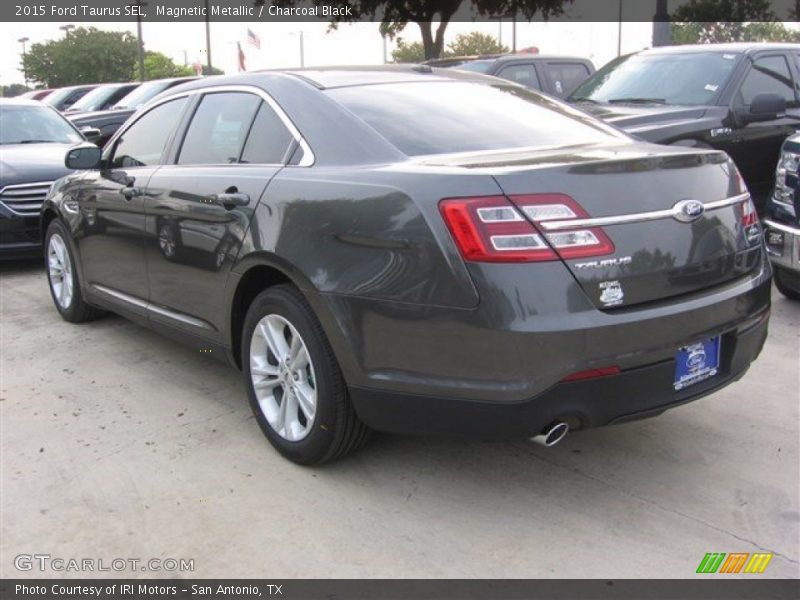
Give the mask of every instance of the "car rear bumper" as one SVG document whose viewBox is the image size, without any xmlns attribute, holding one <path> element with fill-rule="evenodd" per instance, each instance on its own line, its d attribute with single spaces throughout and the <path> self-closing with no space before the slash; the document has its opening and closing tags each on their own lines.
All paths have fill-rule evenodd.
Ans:
<svg viewBox="0 0 800 600">
<path fill-rule="evenodd" d="M 359 417 L 369 426 L 379 431 L 407 434 L 436 434 L 477 436 L 492 439 L 521 439 L 534 436 L 555 421 L 565 421 L 573 428 L 597 427 L 655 416 L 667 410 L 710 394 L 741 378 L 761 351 L 767 335 L 769 310 L 765 311 L 722 335 L 722 351 L 719 374 L 676 392 L 673 387 L 675 360 L 669 360 L 626 370 L 616 375 L 571 382 L 561 382 L 535 397 L 519 402 L 499 403 L 456 398 L 430 397 L 351 386 L 350 393 Z"/>
</svg>

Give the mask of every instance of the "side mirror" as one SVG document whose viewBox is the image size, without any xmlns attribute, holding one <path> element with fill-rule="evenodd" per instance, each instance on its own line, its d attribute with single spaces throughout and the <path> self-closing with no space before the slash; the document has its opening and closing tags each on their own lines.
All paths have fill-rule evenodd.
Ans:
<svg viewBox="0 0 800 600">
<path fill-rule="evenodd" d="M 767 121 L 775 119 L 786 113 L 786 101 L 781 95 L 773 93 L 759 93 L 753 99 L 749 111 L 743 114 L 743 120 L 747 123 Z"/>
<path fill-rule="evenodd" d="M 100 165 L 102 150 L 93 144 L 87 142 L 72 148 L 67 152 L 65 159 L 65 167 L 75 170 L 81 170 L 94 169 Z"/>
<path fill-rule="evenodd" d="M 90 142 L 94 142 L 98 140 L 102 136 L 102 132 L 97 128 L 87 126 L 80 129 L 80 131 L 86 140 Z"/>
</svg>

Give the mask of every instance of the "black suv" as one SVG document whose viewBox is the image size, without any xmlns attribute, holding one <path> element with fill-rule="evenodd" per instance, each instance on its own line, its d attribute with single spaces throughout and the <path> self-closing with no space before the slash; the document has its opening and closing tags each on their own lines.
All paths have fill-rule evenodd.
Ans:
<svg viewBox="0 0 800 600">
<path fill-rule="evenodd" d="M 644 140 L 657 143 L 724 150 L 733 158 L 748 186 L 759 211 L 763 210 L 772 188 L 775 170 L 782 142 L 800 126 L 800 98 L 797 87 L 800 80 L 800 44 L 737 43 L 695 46 L 678 46 L 648 50 L 618 58 L 606 65 L 576 89 L 569 98 L 570 102 Z"/>
<path fill-rule="evenodd" d="M 499 77 L 559 98 L 565 98 L 595 71 L 594 65 L 588 59 L 576 57 L 530 54 L 514 54 L 510 55 L 494 55 L 459 57 L 452 57 L 430 60 L 425 63 L 433 67 L 460 69 Z"/>
</svg>

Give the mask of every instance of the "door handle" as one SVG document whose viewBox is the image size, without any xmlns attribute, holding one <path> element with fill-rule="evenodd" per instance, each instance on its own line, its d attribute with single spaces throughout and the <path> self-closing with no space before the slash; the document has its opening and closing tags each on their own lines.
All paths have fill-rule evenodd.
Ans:
<svg viewBox="0 0 800 600">
<path fill-rule="evenodd" d="M 228 210 L 231 210 L 236 207 L 241 206 L 245 206 L 249 204 L 250 198 L 248 194 L 239 192 L 223 192 L 225 193 L 213 194 L 208 199 L 215 203 L 221 205 Z"/>
<path fill-rule="evenodd" d="M 129 186 L 125 186 L 119 190 L 120 194 L 124 196 L 126 200 L 131 200 L 133 197 L 142 195 L 142 190 L 138 187 Z"/>
</svg>

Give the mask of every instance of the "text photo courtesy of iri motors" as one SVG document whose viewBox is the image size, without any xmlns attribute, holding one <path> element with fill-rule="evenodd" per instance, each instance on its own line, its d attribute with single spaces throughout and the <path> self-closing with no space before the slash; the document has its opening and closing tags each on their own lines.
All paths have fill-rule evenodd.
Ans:
<svg viewBox="0 0 800 600">
<path fill-rule="evenodd" d="M 0 541 L 0 594 L 4 598 L 320 597 L 361 598 L 560 597 L 797 598 L 800 594 L 800 13 L 794 2 L 759 0 L 532 0 L 528 2 L 283 2 L 84 0 L 42 4 L 18 0 L 0 7 Z"/>
</svg>

